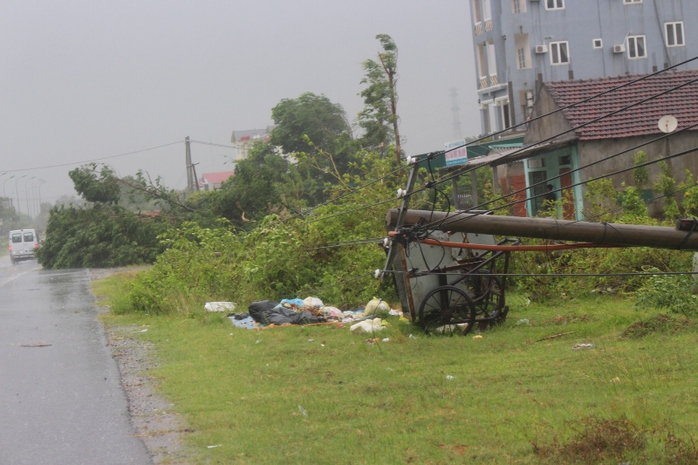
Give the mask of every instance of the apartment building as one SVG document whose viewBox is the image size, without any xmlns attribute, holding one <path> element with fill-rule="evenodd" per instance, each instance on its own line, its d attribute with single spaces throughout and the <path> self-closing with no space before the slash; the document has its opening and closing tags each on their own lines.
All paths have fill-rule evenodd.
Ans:
<svg viewBox="0 0 698 465">
<path fill-rule="evenodd" d="M 586 79 L 613 76 L 646 74 L 669 67 L 698 56 L 698 27 L 692 24 L 691 18 L 698 18 L 698 0 L 470 0 L 472 29 L 477 75 L 477 89 L 481 113 L 481 133 L 486 134 L 512 128 L 525 122 L 530 116 L 536 96 L 536 82 Z M 692 62 L 678 69 L 698 69 L 698 62 Z"/>
</svg>

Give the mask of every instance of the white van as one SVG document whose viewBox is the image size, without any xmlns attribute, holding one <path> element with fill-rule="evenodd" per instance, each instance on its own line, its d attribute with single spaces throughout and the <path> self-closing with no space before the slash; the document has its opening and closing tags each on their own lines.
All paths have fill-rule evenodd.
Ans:
<svg viewBox="0 0 698 465">
<path fill-rule="evenodd" d="M 9 247 L 8 247 L 12 264 L 14 264 L 23 259 L 30 259 L 35 257 L 35 252 L 39 247 L 40 241 L 35 229 L 22 229 L 20 230 L 13 230 L 9 232 Z"/>
</svg>

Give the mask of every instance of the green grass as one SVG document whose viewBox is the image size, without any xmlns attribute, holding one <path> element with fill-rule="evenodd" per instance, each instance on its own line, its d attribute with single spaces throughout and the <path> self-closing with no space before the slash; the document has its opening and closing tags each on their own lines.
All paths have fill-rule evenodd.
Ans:
<svg viewBox="0 0 698 465">
<path fill-rule="evenodd" d="M 160 367 L 155 372 L 160 391 L 173 403 L 194 432 L 185 437 L 193 452 L 192 463 L 247 463 L 251 464 L 506 463 L 694 463 L 697 456 L 691 438 L 698 437 L 698 383 L 694 382 L 698 364 L 698 326 L 682 317 L 656 318 L 656 310 L 638 311 L 631 300 L 607 296 L 575 298 L 537 305 L 513 294 L 508 296 L 511 308 L 506 324 L 480 333 L 482 337 L 428 337 L 415 327 L 391 317 L 391 327 L 378 335 L 391 340 L 372 345 L 346 328 L 328 326 L 286 327 L 257 331 L 234 328 L 223 315 L 185 312 L 178 316 L 111 315 L 104 318 L 106 325 L 147 325 L 148 331 L 136 336 L 154 342 Z M 118 295 L 124 278 L 116 276 L 95 283 L 95 293 Z M 595 344 L 594 348 L 573 350 L 574 344 Z M 600 440 L 614 442 L 617 449 L 597 444 Z"/>
</svg>

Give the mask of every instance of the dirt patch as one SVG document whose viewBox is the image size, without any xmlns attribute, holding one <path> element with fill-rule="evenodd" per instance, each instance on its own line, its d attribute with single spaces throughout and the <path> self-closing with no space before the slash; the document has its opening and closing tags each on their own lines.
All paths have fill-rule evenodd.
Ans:
<svg viewBox="0 0 698 465">
<path fill-rule="evenodd" d="M 156 392 L 155 383 L 148 373 L 157 366 L 153 345 L 146 341 L 137 340 L 136 334 L 144 329 L 136 327 L 105 328 L 107 344 L 120 370 L 122 385 L 127 397 L 131 422 L 136 436 L 141 438 L 148 450 L 154 464 L 182 465 L 188 463 L 188 457 L 182 441 L 184 435 L 192 431 L 185 428 L 182 419 L 175 413 L 173 405 Z M 111 274 L 133 270 L 133 268 L 117 268 L 113 269 L 90 269 L 91 280 L 101 279 Z M 102 307 L 103 312 L 109 310 Z"/>
</svg>

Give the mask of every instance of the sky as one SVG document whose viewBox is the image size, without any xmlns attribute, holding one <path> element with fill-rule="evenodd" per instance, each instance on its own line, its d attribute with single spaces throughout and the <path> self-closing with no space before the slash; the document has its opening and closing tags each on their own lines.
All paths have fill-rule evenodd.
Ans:
<svg viewBox="0 0 698 465">
<path fill-rule="evenodd" d="M 343 107 L 351 124 L 363 106 L 361 97 L 362 61 L 376 58 L 381 46 L 375 35 L 389 34 L 398 47 L 398 112 L 407 155 L 442 149 L 447 142 L 480 133 L 468 2 L 461 0 L 230 0 L 226 1 L 202 0 L 0 0 L 0 183 L 5 197 L 20 198 L 20 210 L 25 213 L 39 200 L 53 203 L 63 195 L 77 195 L 67 172 L 91 161 L 107 164 L 121 176 L 134 175 L 139 169 L 173 189 L 186 187 L 185 137 L 195 140 L 190 149 L 198 174 L 232 170 L 235 150 L 228 148 L 233 131 L 263 128 L 273 123 L 270 110 L 283 99 L 294 99 L 307 91 L 324 96 Z"/>
</svg>

